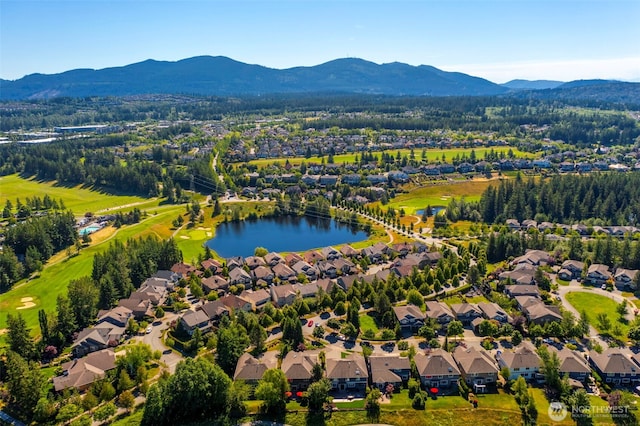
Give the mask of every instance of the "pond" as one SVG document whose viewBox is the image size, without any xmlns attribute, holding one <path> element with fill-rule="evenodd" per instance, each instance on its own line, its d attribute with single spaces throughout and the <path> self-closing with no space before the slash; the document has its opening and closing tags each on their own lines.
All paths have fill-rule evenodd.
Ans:
<svg viewBox="0 0 640 426">
<path fill-rule="evenodd" d="M 447 208 L 444 206 L 431 206 L 432 214 L 435 215 L 439 213 L 439 212 L 444 210 Z M 425 209 L 418 209 L 415 214 L 421 216 L 424 212 Z"/>
<path fill-rule="evenodd" d="M 311 249 L 366 240 L 368 236 L 364 231 L 358 230 L 330 219 L 322 219 L 306 217 L 283 216 L 283 217 L 266 218 L 223 223 L 216 228 L 216 234 L 214 238 L 206 242 L 207 246 L 225 258 L 236 256 L 252 256 L 256 247 L 264 247 L 270 251 L 279 252 L 305 251 Z"/>
</svg>

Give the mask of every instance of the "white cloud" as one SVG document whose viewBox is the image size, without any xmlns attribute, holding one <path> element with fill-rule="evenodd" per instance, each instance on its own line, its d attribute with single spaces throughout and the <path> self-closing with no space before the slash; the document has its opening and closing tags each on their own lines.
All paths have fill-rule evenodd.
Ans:
<svg viewBox="0 0 640 426">
<path fill-rule="evenodd" d="M 488 64 L 461 64 L 440 66 L 441 69 L 449 71 L 457 71 L 484 78 L 494 82 L 501 83 L 516 79 L 541 80 L 539 79 L 569 81 L 581 79 L 611 79 L 627 81 L 636 81 L 640 79 L 640 57 L 626 57 L 627 58 L 568 60 L 511 62 Z"/>
</svg>

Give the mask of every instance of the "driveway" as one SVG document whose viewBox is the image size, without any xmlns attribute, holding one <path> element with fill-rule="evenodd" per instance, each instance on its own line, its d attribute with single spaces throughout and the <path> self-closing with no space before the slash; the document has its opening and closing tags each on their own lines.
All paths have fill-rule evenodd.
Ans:
<svg viewBox="0 0 640 426">
<path fill-rule="evenodd" d="M 171 322 L 177 319 L 179 315 L 169 312 L 162 318 L 161 324 L 155 325 L 151 325 L 151 333 L 140 336 L 136 336 L 135 339 L 149 345 L 153 351 L 160 351 L 162 354 L 160 361 L 165 364 L 171 373 L 174 374 L 176 366 L 183 358 L 179 353 L 174 351 L 163 343 L 162 336 L 163 332 L 169 328 Z"/>
</svg>

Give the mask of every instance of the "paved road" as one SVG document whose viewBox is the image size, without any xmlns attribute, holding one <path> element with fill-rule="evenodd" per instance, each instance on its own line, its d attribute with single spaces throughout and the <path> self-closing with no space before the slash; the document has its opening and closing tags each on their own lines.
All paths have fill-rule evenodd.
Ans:
<svg viewBox="0 0 640 426">
<path fill-rule="evenodd" d="M 163 343 L 162 336 L 163 331 L 169 328 L 171 321 L 178 318 L 178 315 L 174 313 L 168 312 L 162 319 L 162 323 L 158 325 L 151 325 L 151 333 L 140 336 L 136 336 L 135 339 L 149 345 L 153 351 L 159 350 L 162 354 L 160 361 L 165 364 L 171 373 L 175 372 L 176 365 L 183 359 L 180 354 L 172 350 Z"/>
</svg>

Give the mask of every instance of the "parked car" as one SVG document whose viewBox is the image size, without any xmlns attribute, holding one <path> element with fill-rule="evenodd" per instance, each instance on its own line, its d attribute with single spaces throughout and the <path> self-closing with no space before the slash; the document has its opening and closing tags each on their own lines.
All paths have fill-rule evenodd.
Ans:
<svg viewBox="0 0 640 426">
<path fill-rule="evenodd" d="M 150 334 L 152 331 L 152 327 L 151 325 L 147 327 L 146 330 L 146 334 Z"/>
<path fill-rule="evenodd" d="M 309 320 L 307 323 L 308 328 L 309 327 L 312 327 L 314 322 L 313 320 Z"/>
</svg>

